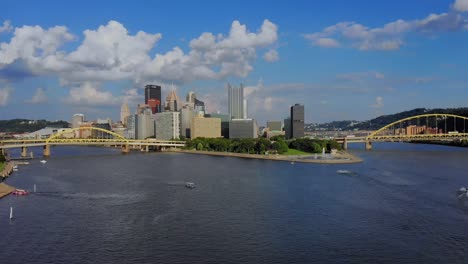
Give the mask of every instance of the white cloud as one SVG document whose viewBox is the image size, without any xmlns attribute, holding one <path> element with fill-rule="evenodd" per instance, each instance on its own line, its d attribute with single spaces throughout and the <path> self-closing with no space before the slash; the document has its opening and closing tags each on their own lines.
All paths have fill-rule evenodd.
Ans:
<svg viewBox="0 0 468 264">
<path fill-rule="evenodd" d="M 75 87 L 70 89 L 69 97 L 64 100 L 65 103 L 75 105 L 101 106 L 104 105 L 116 105 L 122 102 L 118 98 L 114 98 L 111 92 L 107 91 L 103 91 L 98 83 L 85 82 L 78 87 Z"/>
<path fill-rule="evenodd" d="M 339 47 L 340 45 L 337 40 L 330 38 L 318 38 L 316 39 L 308 35 L 305 36 L 312 41 L 315 46 L 325 47 L 328 48 L 332 48 Z"/>
<path fill-rule="evenodd" d="M 42 88 L 38 88 L 37 87 L 36 92 L 32 98 L 28 100 L 24 101 L 27 103 L 36 104 L 46 103 L 48 99 L 44 89 Z"/>
<path fill-rule="evenodd" d="M 383 98 L 384 97 L 379 96 L 377 98 L 376 96 L 375 102 L 372 106 L 371 104 L 371 107 L 376 109 L 380 109 L 384 107 Z"/>
<path fill-rule="evenodd" d="M 14 28 L 11 26 L 11 22 L 9 20 L 5 20 L 7 21 L 4 21 L 2 26 L 0 26 L 0 33 L 4 32 L 8 32 L 12 30 Z"/>
<path fill-rule="evenodd" d="M 64 43 L 73 39 L 73 35 L 69 34 L 66 27 L 60 26 L 56 26 L 49 29 L 45 30 L 39 26 L 24 26 L 15 29 L 14 36 L 9 43 L 0 43 L 0 69 L 6 65 L 11 64 L 17 60 L 23 60 L 28 65 L 30 70 L 34 72 L 40 69 L 47 69 L 47 62 L 53 58 L 56 60 L 64 54 L 58 51 L 58 48 L 62 46 Z"/>
<path fill-rule="evenodd" d="M 14 91 L 10 88 L 0 88 L 0 106 L 6 106 L 8 104 L 11 94 Z"/>
<path fill-rule="evenodd" d="M 271 49 L 265 53 L 263 57 L 265 61 L 270 62 L 274 62 L 279 60 L 279 55 L 277 51 L 273 49 Z"/>
<path fill-rule="evenodd" d="M 311 41 L 313 45 L 318 46 L 332 48 L 343 46 L 347 46 L 361 50 L 396 50 L 405 44 L 404 39 L 405 35 L 412 33 L 416 33 L 433 35 L 437 33 L 459 31 L 468 28 L 468 20 L 458 13 L 450 12 L 451 13 L 431 14 L 422 19 L 408 21 L 400 19 L 386 24 L 381 27 L 373 28 L 354 22 L 341 22 L 325 28 L 322 31 L 304 35 L 305 38 Z"/>
<path fill-rule="evenodd" d="M 256 58 L 257 49 L 269 47 L 277 41 L 277 25 L 265 19 L 258 32 L 254 33 L 247 30 L 247 27 L 238 21 L 234 21 L 227 36 L 206 32 L 190 42 L 190 50 L 186 53 L 178 46 L 165 53 L 156 53 L 152 58 L 150 54 L 161 37 L 161 33 L 152 34 L 140 31 L 133 35 L 120 23 L 116 21 L 111 21 L 95 30 L 85 30 L 83 40 L 76 49 L 68 53 L 60 49 L 64 43 L 74 40 L 74 36 L 68 32 L 66 27 L 60 26 L 44 29 L 39 26 L 25 26 L 16 28 L 10 42 L 0 44 L 0 70 L 11 65 L 17 61 L 23 62 L 28 71 L 36 75 L 54 75 L 59 77 L 61 85 L 74 85 L 86 82 L 96 82 L 120 80 L 132 80 L 137 83 L 147 80 L 157 80 L 163 82 L 185 83 L 198 80 L 212 80 L 221 79 L 232 76 L 245 77 L 253 70 L 253 62 Z"/>
<path fill-rule="evenodd" d="M 455 2 L 452 7 L 453 7 L 453 9 L 460 12 L 464 12 L 468 11 L 468 0 L 455 0 Z"/>
</svg>

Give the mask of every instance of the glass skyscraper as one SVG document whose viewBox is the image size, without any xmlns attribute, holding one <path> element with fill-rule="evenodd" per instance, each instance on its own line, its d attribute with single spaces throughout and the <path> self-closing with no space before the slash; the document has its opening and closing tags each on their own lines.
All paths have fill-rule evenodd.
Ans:
<svg viewBox="0 0 468 264">
<path fill-rule="evenodd" d="M 244 88 L 242 84 L 241 84 L 239 88 L 233 87 L 229 84 L 228 85 L 228 108 L 231 119 L 243 119 L 247 117 L 247 112 L 246 114 L 247 107 L 246 100 L 244 100 Z"/>
<path fill-rule="evenodd" d="M 153 112 L 161 112 L 161 86 L 155 85 L 146 85 L 145 88 L 145 104 L 149 104 L 149 100 L 152 99 L 158 100 L 156 101 L 151 101 L 152 104 L 156 103 L 156 105 L 154 106 L 152 106 L 156 111 Z"/>
</svg>

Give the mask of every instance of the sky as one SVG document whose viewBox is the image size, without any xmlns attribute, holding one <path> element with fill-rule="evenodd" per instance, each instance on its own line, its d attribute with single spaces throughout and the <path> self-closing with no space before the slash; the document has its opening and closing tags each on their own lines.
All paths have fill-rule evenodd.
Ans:
<svg viewBox="0 0 468 264">
<path fill-rule="evenodd" d="M 227 112 L 227 82 L 234 86 L 244 85 L 249 111 L 248 115 L 262 125 L 268 120 L 281 120 L 287 117 L 290 105 L 297 103 L 305 104 L 305 123 L 319 123 L 340 120 L 364 120 L 420 107 L 431 108 L 467 107 L 468 93 L 468 0 L 404 0 L 251 1 L 85 1 L 39 1 L 3 0 L 0 4 L 0 119 L 22 118 L 70 121 L 73 113 L 83 113 L 89 121 L 98 118 L 119 119 L 121 103 L 127 102 L 133 113 L 138 103 L 144 103 L 143 92 L 145 84 L 160 84 L 163 88 L 163 98 L 174 88 L 183 101 L 188 91 L 194 91 L 199 99 L 205 102 L 209 112 Z"/>
</svg>

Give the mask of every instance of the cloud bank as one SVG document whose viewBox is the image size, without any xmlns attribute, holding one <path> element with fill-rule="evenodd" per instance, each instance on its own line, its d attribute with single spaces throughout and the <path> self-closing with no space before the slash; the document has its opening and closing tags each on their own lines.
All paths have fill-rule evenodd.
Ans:
<svg viewBox="0 0 468 264">
<path fill-rule="evenodd" d="M 458 0 L 452 5 L 453 10 L 447 13 L 435 14 L 431 14 L 422 19 L 408 20 L 399 19 L 388 23 L 380 27 L 372 28 L 356 22 L 350 21 L 340 22 L 334 25 L 329 26 L 318 32 L 303 35 L 304 38 L 310 41 L 312 45 L 327 48 L 331 48 L 346 47 L 365 51 L 370 50 L 399 50 L 405 43 L 405 36 L 416 33 L 422 35 L 426 35 L 433 36 L 442 33 L 459 31 L 468 29 L 468 20 L 459 12 L 468 11 L 468 0 Z"/>
</svg>

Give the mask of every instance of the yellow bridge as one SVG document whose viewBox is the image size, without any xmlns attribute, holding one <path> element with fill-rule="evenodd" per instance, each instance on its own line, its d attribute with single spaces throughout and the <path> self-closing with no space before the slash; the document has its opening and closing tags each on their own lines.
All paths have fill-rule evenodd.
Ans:
<svg viewBox="0 0 468 264">
<path fill-rule="evenodd" d="M 463 116 L 448 114 L 433 114 L 427 114 L 414 116 L 402 119 L 387 125 L 373 132 L 365 137 L 348 137 L 335 139 L 342 143 L 344 148 L 347 149 L 347 144 L 350 143 L 362 142 L 366 144 L 366 149 L 368 150 L 372 149 L 372 142 L 400 142 L 423 141 L 443 141 L 468 140 L 468 134 L 466 130 L 466 122 L 468 118 Z"/>
<path fill-rule="evenodd" d="M 140 140 L 131 140 L 111 131 L 105 129 L 94 127 L 81 127 L 79 128 L 69 129 L 50 136 L 49 138 L 43 139 L 17 139 L 0 141 L 0 148 L 3 152 L 6 149 L 17 148 L 21 148 L 21 157 L 27 157 L 27 147 L 43 147 L 43 155 L 47 157 L 50 156 L 51 152 L 50 147 L 53 146 L 65 145 L 100 146 L 109 146 L 121 148 L 123 153 L 128 153 L 132 149 L 140 149 L 148 152 L 150 147 L 159 149 L 167 147 L 181 147 L 185 146 L 185 141 L 174 141 L 150 139 Z"/>
</svg>

